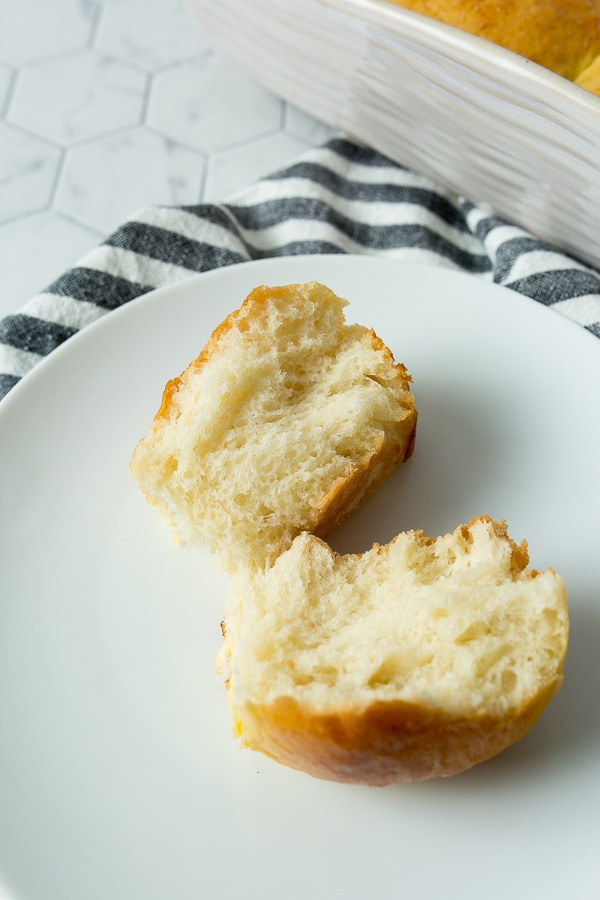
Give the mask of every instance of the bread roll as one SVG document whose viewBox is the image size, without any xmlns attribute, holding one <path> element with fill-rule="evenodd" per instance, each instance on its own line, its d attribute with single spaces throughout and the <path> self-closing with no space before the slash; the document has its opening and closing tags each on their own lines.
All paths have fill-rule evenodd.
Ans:
<svg viewBox="0 0 600 900">
<path fill-rule="evenodd" d="M 394 363 L 392 354 L 372 330 L 344 322 L 345 302 L 325 286 L 315 283 L 257 288 L 215 331 L 200 354 L 179 377 L 166 384 L 161 406 L 146 436 L 139 443 L 131 461 L 132 472 L 141 489 L 171 522 L 180 541 L 206 545 L 227 571 L 259 569 L 271 564 L 302 530 L 324 536 L 375 490 L 397 464 L 407 459 L 412 450 L 417 416 L 405 366 Z"/>
<path fill-rule="evenodd" d="M 395 4 L 440 21 L 495 43 L 545 67 L 600 96 L 600 0 L 485 0 L 390 0 Z"/>
<path fill-rule="evenodd" d="M 338 555 L 316 537 L 302 533 L 269 570 L 234 581 L 227 607 L 223 663 L 228 669 L 228 693 L 234 720 L 234 731 L 244 745 L 319 778 L 376 785 L 454 775 L 504 750 L 528 732 L 561 684 L 568 632 L 567 603 L 563 581 L 552 569 L 541 573 L 528 568 L 527 544 L 517 545 L 508 537 L 505 524 L 481 516 L 436 540 L 418 531 L 402 533 L 388 544 L 357 555 Z"/>
</svg>

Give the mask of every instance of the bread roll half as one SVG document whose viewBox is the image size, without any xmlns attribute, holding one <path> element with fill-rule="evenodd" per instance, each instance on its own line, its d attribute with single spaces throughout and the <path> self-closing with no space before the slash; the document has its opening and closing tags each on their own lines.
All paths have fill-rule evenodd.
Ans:
<svg viewBox="0 0 600 900">
<path fill-rule="evenodd" d="M 257 288 L 215 331 L 200 354 L 181 375 L 166 385 L 161 405 L 147 435 L 139 442 L 131 461 L 132 474 L 144 493 L 170 520 L 179 539 L 189 544 L 205 544 L 228 572 L 260 569 L 272 563 L 300 532 L 307 531 L 324 536 L 362 502 L 412 450 L 417 419 L 408 373 L 371 329 L 345 323 L 345 301 L 321 284 L 315 283 Z"/>
<path fill-rule="evenodd" d="M 270 569 L 234 584 L 228 603 L 223 656 L 229 670 L 228 691 L 236 733 L 243 745 L 263 752 L 282 763 L 320 778 L 377 785 L 455 775 L 497 754 L 524 736 L 561 684 L 568 634 L 567 601 L 563 581 L 552 569 L 542 573 L 528 568 L 528 546 L 513 543 L 503 524 L 481 516 L 435 540 L 418 531 L 402 533 L 388 544 L 357 555 L 338 555 L 316 537 L 302 533 Z"/>
</svg>

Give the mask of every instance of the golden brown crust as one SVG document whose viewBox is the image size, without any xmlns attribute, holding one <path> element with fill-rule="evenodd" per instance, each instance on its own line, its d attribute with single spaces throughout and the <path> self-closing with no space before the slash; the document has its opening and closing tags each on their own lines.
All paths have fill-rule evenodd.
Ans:
<svg viewBox="0 0 600 900">
<path fill-rule="evenodd" d="M 517 712 L 513 711 L 503 719 L 484 713 L 472 717 L 451 715 L 442 710 L 431 710 L 398 700 L 374 703 L 361 711 L 350 709 L 322 715 L 303 708 L 291 697 L 278 698 L 272 705 L 248 704 L 244 711 L 244 729 L 240 737 L 245 745 L 263 752 L 283 764 L 322 779 L 381 786 L 398 782 L 410 782 L 455 775 L 498 754 L 523 737 L 535 723 L 562 682 L 562 675 L 558 677 Z"/>
<path fill-rule="evenodd" d="M 242 320 L 253 314 L 253 307 L 263 305 L 270 296 L 281 296 L 282 288 L 268 288 L 264 286 L 258 286 L 248 295 L 240 307 L 229 314 L 213 331 L 209 339 L 198 356 L 192 360 L 181 374 L 168 382 L 163 391 L 161 404 L 154 418 L 155 422 L 161 419 L 168 419 L 171 414 L 175 396 L 181 385 L 194 373 L 200 370 L 218 351 L 218 346 L 223 337 Z"/>
<path fill-rule="evenodd" d="M 385 447 L 383 436 L 378 445 L 373 447 L 371 455 L 363 459 L 353 470 L 349 477 L 341 479 L 333 485 L 323 498 L 311 521 L 305 529 L 318 537 L 325 538 L 336 527 L 340 524 L 369 497 L 373 494 L 398 464 L 408 459 L 414 446 L 415 432 L 413 422 L 407 422 L 405 442 L 387 442 Z"/>
<path fill-rule="evenodd" d="M 448 703 L 442 692 L 436 702 L 429 691 L 423 691 L 423 699 L 411 702 L 392 694 L 366 697 L 363 691 L 335 693 L 335 686 L 329 686 L 326 693 L 303 692 L 304 679 L 271 695 L 246 689 L 240 694 L 233 679 L 230 701 L 237 735 L 243 745 L 267 754 L 280 763 L 322 779 L 352 783 L 378 785 L 453 776 L 495 756 L 522 738 L 532 727 L 562 683 L 568 633 L 565 604 L 563 626 L 557 626 L 557 640 L 552 644 L 553 664 L 539 677 L 522 683 L 531 685 L 517 699 L 504 695 L 495 702 L 468 696 L 466 703 Z M 529 560 L 527 543 L 516 544 L 508 535 L 506 523 L 482 515 L 455 529 L 454 537 L 472 545 L 475 526 L 486 525 L 510 552 L 510 574 L 505 577 L 524 583 L 548 574 L 527 568 Z M 432 549 L 432 560 L 440 559 L 435 553 L 436 540 L 420 530 L 409 533 L 422 550 Z M 316 548 L 338 558 L 331 548 L 313 538 L 307 540 L 303 553 L 311 554 Z M 558 609 L 566 598 L 561 583 L 553 582 Z M 400 535 L 384 546 L 375 544 L 370 552 L 385 554 Z M 427 575 L 428 557 L 420 555 L 420 571 Z M 463 685 L 467 696 L 470 687 Z"/>
<path fill-rule="evenodd" d="M 600 0 L 389 0 L 396 4 L 488 40 L 535 62 L 572 81 L 576 81 L 600 54 Z M 581 85 L 596 92 L 600 87 L 589 80 Z"/>
<path fill-rule="evenodd" d="M 376 490 L 397 465 L 409 458 L 414 448 L 417 418 L 413 397 L 410 393 L 411 378 L 403 364 L 395 363 L 391 351 L 372 329 L 363 329 L 373 349 L 383 354 L 391 366 L 390 390 L 402 394 L 403 416 L 398 422 L 389 424 L 386 431 L 379 434 L 376 441 L 363 458 L 353 462 L 346 477 L 340 478 L 331 485 L 324 496 L 315 499 L 316 504 L 301 524 L 289 535 L 288 546 L 300 531 L 309 531 L 323 538 L 340 524 Z M 178 412 L 177 394 L 196 373 L 220 351 L 220 344 L 229 332 L 236 328 L 243 332 L 247 329 L 246 324 L 259 317 L 262 309 L 269 301 L 288 301 L 301 286 L 292 284 L 277 286 L 259 285 L 250 292 L 239 308 L 230 313 L 214 330 L 200 353 L 179 376 L 169 381 L 164 388 L 160 406 L 154 418 L 150 431 L 161 429 L 164 422 L 176 417 Z M 147 498 L 154 504 L 153 498 L 146 493 Z"/>
<path fill-rule="evenodd" d="M 372 447 L 370 454 L 364 457 L 354 468 L 349 477 L 342 479 L 332 485 L 322 500 L 306 530 L 321 538 L 325 537 L 375 492 L 393 470 L 401 463 L 409 459 L 413 452 L 416 434 L 418 414 L 415 408 L 413 395 L 407 394 L 404 400 L 405 410 L 402 420 L 397 423 L 395 434 L 385 436 L 381 434 L 377 444 Z M 383 353 L 391 364 L 395 363 L 390 350 L 373 330 L 369 328 L 368 332 L 373 349 Z M 403 390 L 408 391 L 412 379 L 402 363 L 393 364 L 395 377 Z"/>
</svg>

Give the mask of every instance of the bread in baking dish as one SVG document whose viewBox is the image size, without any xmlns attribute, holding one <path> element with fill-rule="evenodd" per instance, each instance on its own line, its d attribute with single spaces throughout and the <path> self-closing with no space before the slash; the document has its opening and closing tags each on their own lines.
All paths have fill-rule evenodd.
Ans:
<svg viewBox="0 0 600 900">
<path fill-rule="evenodd" d="M 600 0 L 389 0 L 395 4 L 458 28 L 511 50 L 578 84 L 591 92 L 600 95 Z"/>
<path fill-rule="evenodd" d="M 302 533 L 269 570 L 233 582 L 224 628 L 223 667 L 228 667 L 228 691 L 236 733 L 244 745 L 263 752 L 282 763 L 320 778 L 377 785 L 454 775 L 504 750 L 527 733 L 561 683 L 568 633 L 567 601 L 563 581 L 552 569 L 542 573 L 529 569 L 527 545 L 515 545 L 503 524 L 482 516 L 435 540 L 418 531 L 402 533 L 388 544 L 357 555 L 338 555 L 316 537 Z"/>
<path fill-rule="evenodd" d="M 300 531 L 309 531 L 324 536 L 362 502 L 412 450 L 417 419 L 408 373 L 371 329 L 345 323 L 345 301 L 319 283 L 256 288 L 214 332 L 200 354 L 179 377 L 166 384 L 161 405 L 148 432 L 135 449 L 130 470 L 143 492 L 170 520 L 179 539 L 189 544 L 204 544 L 228 571 L 261 568 L 272 563 Z"/>
</svg>

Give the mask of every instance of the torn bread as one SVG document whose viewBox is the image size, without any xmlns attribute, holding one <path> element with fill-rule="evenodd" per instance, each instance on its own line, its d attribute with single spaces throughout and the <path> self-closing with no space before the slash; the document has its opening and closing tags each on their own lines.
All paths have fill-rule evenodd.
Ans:
<svg viewBox="0 0 600 900">
<path fill-rule="evenodd" d="M 222 663 L 228 668 L 228 692 L 236 734 L 245 746 L 258 750 L 289 766 L 324 779 L 377 785 L 455 775 L 499 753 L 525 735 L 561 684 L 568 636 L 567 602 L 563 580 L 551 569 L 542 573 L 528 568 L 528 546 L 513 543 L 503 524 L 482 516 L 435 540 L 418 531 L 399 534 L 391 543 L 357 555 L 338 555 L 314 535 L 301 534 L 269 570 L 235 581 L 228 602 Z"/>
<path fill-rule="evenodd" d="M 227 572 L 253 570 L 269 567 L 303 530 L 324 537 L 379 486 L 392 470 L 412 453 L 417 418 L 408 373 L 371 329 L 345 323 L 345 301 L 317 282 L 276 287 L 258 286 L 214 332 L 200 354 L 180 376 L 167 384 L 159 411 L 134 453 L 130 468 L 140 488 L 170 521 L 178 538 L 185 543 L 206 545 Z"/>
</svg>

